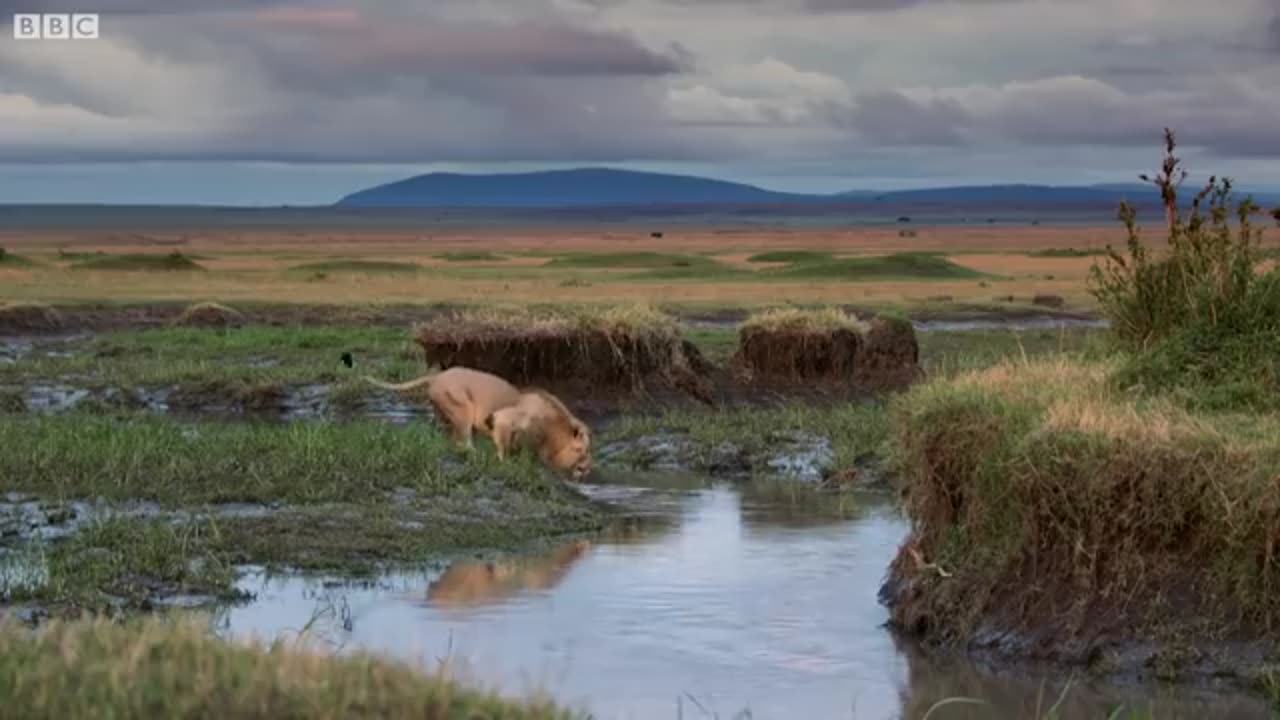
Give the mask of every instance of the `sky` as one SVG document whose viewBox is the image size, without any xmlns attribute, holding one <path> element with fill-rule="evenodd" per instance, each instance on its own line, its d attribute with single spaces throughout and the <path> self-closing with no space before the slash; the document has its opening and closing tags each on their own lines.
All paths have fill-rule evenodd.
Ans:
<svg viewBox="0 0 1280 720">
<path fill-rule="evenodd" d="M 1193 173 L 1227 175 L 1248 189 L 1280 190 L 1280 0 L 519 0 L 75 0 L 0 0 L 0 202 L 204 203 L 262 205 L 328 203 L 363 187 L 430 171 L 501 172 L 592 165 L 687 173 L 753 183 L 772 189 L 815 192 L 1011 182 L 1066 184 L 1131 181 L 1159 164 L 1164 125 L 1177 131 L 1181 155 Z M 99 40 L 15 40 L 10 24 L 14 12 L 69 12 L 99 12 Z"/>
</svg>

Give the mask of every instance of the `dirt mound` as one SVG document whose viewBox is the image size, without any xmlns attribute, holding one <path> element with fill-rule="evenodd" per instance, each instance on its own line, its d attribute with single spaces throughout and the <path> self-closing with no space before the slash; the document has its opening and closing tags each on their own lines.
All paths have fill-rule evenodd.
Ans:
<svg viewBox="0 0 1280 720">
<path fill-rule="evenodd" d="M 881 595 L 895 628 L 931 645 L 1026 659 L 1085 664 L 1108 670 L 1219 675 L 1259 669 L 1280 648 L 1277 544 L 1280 537 L 1280 424 L 1272 417 L 1256 414 L 1247 428 L 1221 416 L 1191 414 L 1174 403 L 1147 397 L 1139 404 L 1110 381 L 1115 363 L 1092 364 L 1059 359 L 1007 364 L 919 387 L 896 399 L 891 408 L 900 484 L 912 530 L 893 562 Z"/>
<path fill-rule="evenodd" d="M 63 327 L 63 322 L 60 314 L 53 307 L 40 303 L 0 303 L 0 333 L 7 334 L 19 334 L 33 332 L 47 332 L 57 330 Z"/>
<path fill-rule="evenodd" d="M 466 366 L 497 374 L 519 385 L 562 386 L 567 384 L 640 391 L 661 385 L 679 388 L 695 396 L 709 391 L 698 376 L 710 367 L 694 346 L 682 339 L 676 319 L 649 309 L 622 309 L 593 314 L 570 315 L 521 311 L 494 314 L 461 313 L 415 327 L 414 341 L 423 349 L 427 363 L 443 367 Z"/>
<path fill-rule="evenodd" d="M 836 309 L 817 311 L 788 310 L 771 312 L 748 319 L 739 331 L 739 346 L 731 362 L 737 373 L 751 379 L 791 382 L 814 381 L 867 384 L 877 386 L 902 384 L 915 379 L 919 373 L 919 352 L 913 328 L 909 322 L 885 318 L 864 322 Z"/>
<path fill-rule="evenodd" d="M 213 302 L 197 303 L 189 307 L 175 320 L 174 324 L 182 326 L 195 327 L 227 327 L 241 325 L 245 320 L 245 316 L 238 310 Z"/>
</svg>

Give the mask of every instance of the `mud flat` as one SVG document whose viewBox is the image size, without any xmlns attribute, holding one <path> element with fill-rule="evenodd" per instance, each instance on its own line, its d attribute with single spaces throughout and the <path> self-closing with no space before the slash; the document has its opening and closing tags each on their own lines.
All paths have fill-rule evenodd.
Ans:
<svg viewBox="0 0 1280 720">
<path fill-rule="evenodd" d="M 1227 679 L 1274 690 L 1273 666 L 1280 650 L 1280 602 L 1274 590 L 1280 571 L 1274 547 L 1279 536 L 1280 427 L 1272 415 L 1193 414 L 1170 400 L 1150 397 L 1138 404 L 1109 381 L 1116 363 L 1079 363 L 1059 359 L 1005 365 L 915 387 L 893 404 L 892 433 L 900 451 L 901 481 L 911 528 L 882 590 L 894 627 L 934 648 L 961 650 L 1004 661 L 1042 661 L 1086 668 L 1091 672 L 1178 679 Z"/>
</svg>

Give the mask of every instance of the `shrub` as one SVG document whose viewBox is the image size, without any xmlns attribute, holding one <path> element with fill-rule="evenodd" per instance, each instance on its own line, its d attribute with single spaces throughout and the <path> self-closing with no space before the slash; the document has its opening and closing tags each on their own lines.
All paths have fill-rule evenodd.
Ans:
<svg viewBox="0 0 1280 720">
<path fill-rule="evenodd" d="M 1141 177 L 1160 189 L 1168 227 L 1168 249 L 1161 257 L 1152 254 L 1139 237 L 1133 208 L 1123 203 L 1120 214 L 1128 231 L 1128 258 L 1110 249 L 1104 267 L 1092 267 L 1091 289 L 1112 324 L 1114 338 L 1132 354 L 1114 377 L 1121 386 L 1171 391 L 1191 406 L 1216 410 L 1244 407 L 1263 410 L 1280 406 L 1280 273 L 1258 273 L 1260 231 L 1249 220 L 1260 209 L 1248 197 L 1231 208 L 1231 180 L 1211 178 L 1193 200 L 1189 217 L 1184 220 L 1177 205 L 1177 188 L 1186 175 L 1174 153 L 1174 134 L 1166 129 L 1166 152 L 1162 172 L 1156 178 Z M 1209 199 L 1209 213 L 1201 213 L 1201 203 Z M 1233 230 L 1230 220 L 1233 214 L 1239 225 Z"/>
<path fill-rule="evenodd" d="M 1141 241 L 1134 208 L 1124 201 L 1118 214 L 1127 231 L 1127 258 L 1108 245 L 1103 265 L 1091 268 L 1090 290 L 1111 322 L 1116 338 L 1131 349 L 1142 349 L 1192 322 L 1216 323 L 1246 298 L 1257 275 L 1255 269 L 1260 231 L 1249 220 L 1260 208 L 1248 197 L 1231 209 L 1232 181 L 1212 177 L 1193 199 L 1189 216 L 1184 219 L 1177 203 L 1177 190 L 1188 174 L 1174 154 L 1176 145 L 1173 131 L 1165 129 L 1166 152 L 1161 173 L 1153 178 L 1144 174 L 1139 177 L 1159 189 L 1166 212 L 1168 251 L 1158 256 Z M 1230 215 L 1235 214 L 1240 226 L 1233 232 Z M 1200 209 L 1207 198 L 1209 204 L 1207 214 Z"/>
</svg>

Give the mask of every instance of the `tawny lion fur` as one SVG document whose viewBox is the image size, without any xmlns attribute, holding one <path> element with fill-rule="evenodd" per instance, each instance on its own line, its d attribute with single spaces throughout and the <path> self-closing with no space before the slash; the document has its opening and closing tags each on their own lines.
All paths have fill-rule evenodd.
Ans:
<svg viewBox="0 0 1280 720">
<path fill-rule="evenodd" d="M 591 441 L 589 428 L 579 419 L 553 394 L 537 388 L 530 388 L 522 392 L 517 402 L 495 410 L 485 421 L 486 428 L 492 437 L 500 459 L 505 459 L 508 453 L 524 448 L 533 448 L 544 465 L 569 474 L 576 481 L 591 471 Z"/>
<path fill-rule="evenodd" d="M 473 447 L 473 430 L 493 436 L 490 427 L 485 423 L 492 413 L 502 408 L 516 404 L 521 398 L 521 392 L 509 382 L 495 375 L 470 368 L 456 366 L 445 370 L 402 383 L 389 383 L 367 376 L 365 380 L 379 387 L 402 392 L 425 387 L 429 401 L 439 418 L 449 425 L 454 441 L 469 448 Z"/>
</svg>

